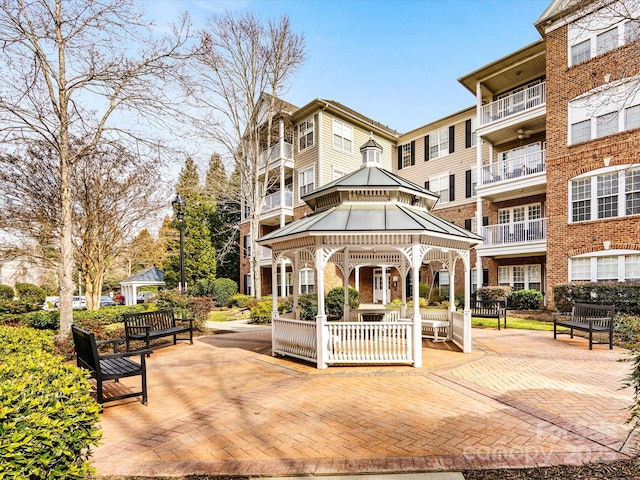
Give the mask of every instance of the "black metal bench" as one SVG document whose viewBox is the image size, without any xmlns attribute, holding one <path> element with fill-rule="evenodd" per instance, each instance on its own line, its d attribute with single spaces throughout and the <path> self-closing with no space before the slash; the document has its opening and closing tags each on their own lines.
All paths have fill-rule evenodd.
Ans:
<svg viewBox="0 0 640 480">
<path fill-rule="evenodd" d="M 100 404 L 111 401 L 134 397 L 142 396 L 142 403 L 147 405 L 147 387 L 145 355 L 149 354 L 151 350 L 145 350 L 117 353 L 117 345 L 124 343 L 123 339 L 96 341 L 94 334 L 81 329 L 76 326 L 72 326 L 72 332 L 76 355 L 77 366 L 88 370 L 91 376 L 96 380 L 97 388 L 97 400 Z M 141 376 L 141 391 L 133 392 L 105 398 L 103 394 L 103 382 L 110 380 L 117 382 L 120 378 Z M 98 345 L 113 344 L 113 353 L 99 355 Z M 140 356 L 140 362 L 133 361 L 129 357 Z"/>
<path fill-rule="evenodd" d="M 556 339 L 558 334 L 569 334 L 573 339 L 573 331 L 577 330 L 589 333 L 589 349 L 592 350 L 592 344 L 608 344 L 611 350 L 613 346 L 613 323 L 615 312 L 615 306 L 610 306 L 587 304 L 575 304 L 570 312 L 563 313 L 559 312 L 553 314 L 554 326 L 554 339 Z M 593 333 L 608 333 L 608 341 L 601 342 L 593 340 Z M 570 331 L 557 330 L 557 326 L 568 328 Z"/>
<path fill-rule="evenodd" d="M 482 318 L 492 318 L 497 319 L 498 325 L 498 330 L 500 330 L 500 320 L 503 319 L 504 328 L 507 328 L 506 317 L 506 302 L 499 300 L 484 300 L 482 301 L 477 301 L 471 305 L 471 317 Z"/>
<path fill-rule="evenodd" d="M 131 341 L 146 341 L 146 349 L 149 349 L 151 340 L 168 336 L 173 336 L 173 344 L 175 345 L 178 340 L 189 340 L 193 345 L 193 319 L 176 319 L 172 311 L 168 310 L 159 310 L 147 312 L 126 314 L 124 316 L 124 321 L 126 345 L 126 349 L 129 350 Z M 177 337 L 183 333 L 188 333 L 189 337 Z"/>
</svg>

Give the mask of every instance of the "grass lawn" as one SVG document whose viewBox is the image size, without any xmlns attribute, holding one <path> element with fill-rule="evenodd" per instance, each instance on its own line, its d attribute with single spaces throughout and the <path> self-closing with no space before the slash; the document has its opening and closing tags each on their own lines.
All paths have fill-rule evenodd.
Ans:
<svg viewBox="0 0 640 480">
<path fill-rule="evenodd" d="M 551 331 L 553 330 L 553 323 L 536 320 L 522 318 L 509 315 L 507 317 L 507 328 Z M 497 320 L 488 318 L 476 318 L 472 317 L 472 326 L 479 327 L 497 327 Z"/>
</svg>

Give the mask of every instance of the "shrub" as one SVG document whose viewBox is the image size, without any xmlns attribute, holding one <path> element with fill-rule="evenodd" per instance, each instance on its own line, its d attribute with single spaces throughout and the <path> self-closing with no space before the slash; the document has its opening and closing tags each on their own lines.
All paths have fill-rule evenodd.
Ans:
<svg viewBox="0 0 640 480">
<path fill-rule="evenodd" d="M 58 330 L 60 321 L 59 310 L 47 310 L 49 311 L 39 310 L 22 315 L 20 319 L 20 324 L 23 326 L 30 327 L 35 329 Z"/>
<path fill-rule="evenodd" d="M 254 305 L 250 310 L 250 316 L 252 323 L 261 324 L 266 324 L 271 322 L 272 314 L 272 300 L 261 300 Z"/>
<path fill-rule="evenodd" d="M 487 300 L 508 300 L 512 295 L 512 288 L 509 286 L 489 286 L 485 287 L 481 287 L 477 290 L 476 295 L 478 299 Z"/>
<path fill-rule="evenodd" d="M 12 287 L 8 285 L 2 284 L 0 284 L 0 300 L 12 300 L 14 296 L 14 291 Z"/>
<path fill-rule="evenodd" d="M 212 280 L 207 278 L 208 279 L 201 279 L 196 281 L 193 285 L 188 287 L 187 292 L 188 295 L 198 297 L 211 295 L 212 291 Z"/>
<path fill-rule="evenodd" d="M 229 299 L 227 305 L 230 307 L 246 308 L 248 303 L 253 297 L 249 295 L 239 294 L 232 295 Z"/>
<path fill-rule="evenodd" d="M 561 284 L 555 285 L 553 293 L 555 306 L 559 311 L 568 312 L 575 303 L 586 303 L 606 305 L 614 305 L 616 312 L 625 313 L 631 315 L 640 315 L 640 282 L 588 282 L 577 284 Z"/>
<path fill-rule="evenodd" d="M 434 287 L 430 292 L 429 303 L 439 304 L 446 300 L 448 300 L 448 296 L 445 287 Z"/>
<path fill-rule="evenodd" d="M 43 304 L 46 298 L 46 291 L 39 286 L 27 283 L 17 283 L 15 286 L 18 298 L 22 301 L 27 303 L 31 303 L 39 306 Z"/>
<path fill-rule="evenodd" d="M 59 357 L 53 355 L 53 337 L 49 334 L 22 327 L 0 327 L 0 416 L 2 420 L 0 431 L 0 454 L 3 478 L 82 479 L 95 471 L 89 461 L 92 446 L 96 446 L 101 435 L 98 428 L 100 407 L 90 396 L 91 386 L 80 369 L 64 364 Z"/>
<path fill-rule="evenodd" d="M 616 314 L 614 318 L 614 331 L 621 336 L 621 340 L 625 342 L 636 342 L 640 341 L 640 316 L 635 316 L 624 314 Z"/>
<path fill-rule="evenodd" d="M 640 427 L 640 347 L 636 344 L 629 353 L 629 357 L 623 360 L 632 362 L 632 367 L 622 386 L 624 388 L 633 388 L 633 404 L 629 406 L 630 415 L 626 422 L 626 423 L 631 425 L 631 431 L 628 436 Z"/>
<path fill-rule="evenodd" d="M 540 291 L 528 289 L 529 290 L 520 290 L 513 292 L 511 299 L 514 308 L 520 310 L 525 310 L 538 309 L 540 305 L 543 300 L 543 295 Z"/>
<path fill-rule="evenodd" d="M 19 300 L 0 301 L 0 314 L 7 314 L 18 315 L 37 310 L 39 310 L 39 305 L 30 302 L 26 302 Z"/>
<path fill-rule="evenodd" d="M 344 302 L 345 298 L 344 287 L 335 287 L 327 293 L 325 305 L 326 314 L 329 319 L 339 319 L 343 317 L 344 311 Z M 360 304 L 360 292 L 352 288 L 349 288 L 348 300 L 350 309 L 357 309 Z M 316 305 L 316 311 L 317 309 L 317 303 Z"/>
<path fill-rule="evenodd" d="M 419 283 L 419 295 L 421 298 L 425 298 L 425 299 L 429 297 L 430 286 L 428 284 L 424 283 Z"/>
<path fill-rule="evenodd" d="M 313 293 L 309 293 L 307 294 L 303 294 L 298 297 L 298 305 L 300 312 L 300 319 L 307 321 L 315 321 L 316 317 L 318 313 L 318 309 L 317 294 Z"/>
<path fill-rule="evenodd" d="M 238 292 L 238 286 L 234 280 L 227 278 L 217 278 L 212 283 L 212 287 L 211 294 L 214 300 L 218 306 L 224 306 L 228 304 L 230 298 Z"/>
</svg>

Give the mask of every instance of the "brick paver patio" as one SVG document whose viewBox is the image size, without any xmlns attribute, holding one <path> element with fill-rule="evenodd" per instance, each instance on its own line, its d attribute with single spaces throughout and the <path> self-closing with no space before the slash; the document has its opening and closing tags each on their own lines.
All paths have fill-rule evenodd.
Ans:
<svg viewBox="0 0 640 480">
<path fill-rule="evenodd" d="M 451 344 L 424 341 L 424 367 L 334 367 L 321 371 L 308 364 L 270 355 L 270 330 L 222 334 L 197 339 L 194 345 L 182 344 L 157 349 L 148 360 L 149 406 L 133 400 L 110 403 L 105 407 L 102 422 L 104 444 L 94 451 L 93 462 L 100 475 L 313 475 L 457 470 L 484 467 L 517 467 L 609 461 L 636 455 L 637 439 L 628 439 L 629 428 L 625 423 L 632 400 L 632 389 L 619 389 L 631 365 L 617 360 L 626 356 L 626 350 L 597 346 L 590 352 L 583 338 L 553 340 L 553 333 L 516 330 L 473 329 L 474 353 L 464 355 Z"/>
</svg>

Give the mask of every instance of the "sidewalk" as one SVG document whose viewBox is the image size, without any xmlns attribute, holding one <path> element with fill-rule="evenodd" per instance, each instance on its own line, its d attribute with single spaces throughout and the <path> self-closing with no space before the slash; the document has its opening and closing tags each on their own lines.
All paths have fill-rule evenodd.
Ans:
<svg viewBox="0 0 640 480">
<path fill-rule="evenodd" d="M 148 360 L 149 407 L 133 399 L 106 404 L 102 420 L 103 445 L 96 449 L 92 459 L 100 475 L 159 476 L 201 475 L 254 476 L 323 476 L 401 474 L 400 479 L 417 472 L 448 472 L 455 476 L 431 476 L 435 480 L 461 479 L 461 469 L 540 466 L 610 461 L 636 455 L 634 439 L 627 439 L 629 429 L 625 422 L 632 399 L 632 389 L 619 390 L 630 364 L 617 361 L 626 355 L 624 350 L 596 345 L 591 352 L 583 338 L 553 340 L 553 333 L 515 330 L 473 329 L 474 352 L 462 355 L 451 343 L 423 342 L 424 368 L 416 369 L 408 366 L 334 367 L 321 371 L 304 362 L 271 356 L 271 333 L 268 327 L 236 325 L 244 331 L 200 337 L 191 345 L 184 343 L 157 349 Z M 116 388 L 126 388 L 129 378 Z"/>
</svg>

